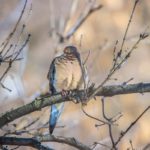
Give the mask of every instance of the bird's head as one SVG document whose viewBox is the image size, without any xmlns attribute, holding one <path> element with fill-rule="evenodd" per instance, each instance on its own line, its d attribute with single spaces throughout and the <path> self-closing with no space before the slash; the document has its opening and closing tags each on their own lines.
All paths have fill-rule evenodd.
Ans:
<svg viewBox="0 0 150 150">
<path fill-rule="evenodd" d="M 67 46 L 66 48 L 65 46 L 64 53 L 67 57 L 68 56 L 77 57 L 77 58 L 81 56 L 80 55 L 76 47 L 74 46 Z"/>
</svg>

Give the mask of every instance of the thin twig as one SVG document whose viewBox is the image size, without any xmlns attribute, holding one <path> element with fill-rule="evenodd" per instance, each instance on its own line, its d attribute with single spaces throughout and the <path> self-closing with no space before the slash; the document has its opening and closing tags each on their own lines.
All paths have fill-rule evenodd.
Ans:
<svg viewBox="0 0 150 150">
<path fill-rule="evenodd" d="M 80 15 L 80 17 L 74 25 L 69 31 L 66 35 L 65 37 L 64 35 L 64 39 L 69 39 L 79 28 L 84 22 L 86 20 L 87 20 L 88 17 L 94 12 L 101 9 L 102 7 L 102 5 L 99 5 L 95 6 L 91 5 L 90 9 L 88 10 L 87 11 L 84 15 L 83 13 L 81 17 Z"/>
<path fill-rule="evenodd" d="M 119 69 L 120 69 L 121 65 L 128 59 L 133 51 L 134 50 L 136 49 L 138 44 L 143 40 L 149 36 L 145 33 L 142 34 L 140 34 L 139 38 L 135 44 L 133 45 L 129 51 L 124 57 L 116 66 L 112 68 L 107 76 L 104 80 L 96 89 L 89 97 L 89 99 L 93 98 L 100 89 L 101 91 L 101 89 L 108 80 L 109 82 L 110 77 Z"/>
<path fill-rule="evenodd" d="M 141 118 L 150 108 L 150 106 L 148 106 L 135 120 L 131 123 L 125 131 L 121 132 L 121 135 L 120 136 L 115 143 L 115 145 L 119 145 L 118 144 L 122 139 L 128 132 L 137 122 L 140 118 L 141 120 Z"/>
<path fill-rule="evenodd" d="M 8 130 L 3 136 L 14 135 L 20 135 L 24 133 L 30 133 L 28 132 L 32 130 L 31 129 L 27 129 L 37 122 L 40 118 L 38 118 L 32 121 L 32 122 L 28 124 L 24 127 L 22 128 L 24 129 L 12 131 Z M 15 124 L 12 126 L 17 126 Z M 35 128 L 34 127 L 34 129 L 35 129 Z"/>
<path fill-rule="evenodd" d="M 0 78 L 0 83 L 4 77 L 8 72 L 12 66 L 12 64 L 17 58 L 21 52 L 27 44 L 29 41 L 31 35 L 29 34 L 26 40 L 22 46 L 18 51 L 14 57 L 15 58 L 10 59 L 8 67 L 6 69 L 3 74 Z"/>
<path fill-rule="evenodd" d="M 109 124 L 109 122 L 104 121 L 100 119 L 88 114 L 83 108 L 82 106 L 81 108 L 84 114 L 90 118 L 95 120 L 101 122 L 100 126 L 107 124 Z"/>
<path fill-rule="evenodd" d="M 117 150 L 114 140 L 112 132 L 112 118 L 108 118 L 105 113 L 105 104 L 104 106 L 105 102 L 103 97 L 101 100 L 102 104 L 102 112 L 103 116 L 105 119 L 106 120 L 111 123 L 106 125 L 108 125 L 108 128 L 109 134 L 112 144 L 112 148 L 115 150 Z"/>
<path fill-rule="evenodd" d="M 131 15 L 128 22 L 125 32 L 121 46 L 120 51 L 121 54 L 123 49 L 123 48 L 126 38 L 130 25 L 133 17 L 133 15 L 135 11 L 137 5 L 139 1 L 140 0 L 135 0 L 135 2 L 132 10 Z"/>
<path fill-rule="evenodd" d="M 88 54 L 86 58 L 83 63 L 83 65 L 85 65 L 90 55 L 90 51 L 89 49 Z"/>
<path fill-rule="evenodd" d="M 92 149 L 93 149 L 98 145 L 100 145 L 110 150 L 112 148 L 107 145 L 99 142 L 93 142 L 95 143 L 91 146 L 93 146 Z"/>
<path fill-rule="evenodd" d="M 150 148 L 150 143 L 145 146 L 144 147 L 142 150 L 149 150 Z"/>
<path fill-rule="evenodd" d="M 25 0 L 25 2 L 22 10 L 17 22 L 14 27 L 12 31 L 4 41 L 4 42 L 0 45 L 4 47 L 2 49 L 0 53 L 1 54 L 2 54 L 6 47 L 9 43 L 10 40 L 16 31 L 19 24 L 23 16 L 27 3 L 28 0 Z"/>
<path fill-rule="evenodd" d="M 141 40 L 145 39 L 148 35 L 145 32 L 139 36 L 139 38 L 136 43 L 132 46 L 128 53 L 125 55 L 121 61 L 121 62 L 118 63 L 118 58 L 121 57 L 122 53 L 122 51 L 124 44 L 125 39 L 128 32 L 128 30 L 130 26 L 131 20 L 132 22 L 133 15 L 135 11 L 135 9 L 139 0 L 136 0 L 134 4 L 134 6 L 132 10 L 130 18 L 126 29 L 125 32 L 123 39 L 123 40 L 120 50 L 117 55 L 114 62 L 115 65 L 112 66 L 112 70 L 111 68 L 110 71 L 106 78 L 104 80 L 97 88 L 89 97 L 89 99 L 90 99 L 96 95 L 96 94 L 102 87 L 107 81 L 109 81 L 110 78 L 121 66 L 130 56 L 133 50 L 136 49 L 137 45 L 139 44 Z M 114 47 L 114 51 L 117 51 L 115 50 L 116 48 L 115 49 Z M 116 47 L 116 45 L 114 46 Z M 115 57 L 115 54 L 114 55 Z"/>
</svg>

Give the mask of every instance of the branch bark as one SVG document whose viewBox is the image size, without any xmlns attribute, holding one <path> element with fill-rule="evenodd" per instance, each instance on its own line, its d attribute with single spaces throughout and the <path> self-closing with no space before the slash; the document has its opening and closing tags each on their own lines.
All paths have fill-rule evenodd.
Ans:
<svg viewBox="0 0 150 150">
<path fill-rule="evenodd" d="M 46 95 L 38 98 L 33 101 L 30 103 L 5 113 L 0 115 L 0 128 L 16 119 L 28 114 L 35 111 L 38 111 L 47 106 L 49 106 L 56 103 L 59 103 L 67 101 L 73 101 L 67 97 L 62 97 L 61 93 L 58 93 L 58 94 L 50 96 L 49 94 Z M 99 89 L 99 91 L 96 96 L 102 96 L 109 97 L 122 94 L 141 93 L 141 94 L 143 93 L 150 92 L 150 83 L 137 83 L 137 84 L 119 85 L 117 85 L 105 86 Z M 76 91 L 71 94 L 71 97 L 76 99 L 80 99 L 84 98 L 84 91 L 80 90 L 82 91 Z M 95 89 L 95 88 L 89 90 L 88 94 L 92 93 Z"/>
<path fill-rule="evenodd" d="M 78 141 L 73 137 L 69 138 L 71 137 L 68 138 L 64 137 L 60 136 L 62 137 L 58 136 L 50 135 L 44 135 L 46 136 L 37 137 L 38 141 L 43 142 L 51 142 L 49 141 L 53 142 L 62 143 L 75 147 L 80 150 L 90 150 L 92 149 L 82 143 Z"/>
<path fill-rule="evenodd" d="M 24 138 L 18 137 L 20 138 L 14 137 L 6 137 L 2 136 L 4 137 L 0 137 L 0 145 L 12 145 L 25 146 L 29 146 L 37 149 L 44 150 L 54 150 L 50 148 L 49 148 L 45 146 L 41 145 L 41 143 L 35 139 L 31 138 Z"/>
<path fill-rule="evenodd" d="M 41 143 L 44 142 L 52 142 L 63 143 L 74 147 L 80 150 L 91 150 L 91 148 L 90 148 L 77 140 L 76 139 L 72 137 L 73 138 L 67 137 L 66 139 L 66 137 L 50 135 L 43 135 L 45 136 L 41 136 L 34 138 L 24 138 L 18 137 L 20 138 L 16 137 L 3 137 L 5 136 L 0 137 L 0 145 L 11 145 L 24 146 L 28 146 L 33 147 L 37 149 L 44 150 L 54 150 L 50 148 L 42 145 Z"/>
</svg>

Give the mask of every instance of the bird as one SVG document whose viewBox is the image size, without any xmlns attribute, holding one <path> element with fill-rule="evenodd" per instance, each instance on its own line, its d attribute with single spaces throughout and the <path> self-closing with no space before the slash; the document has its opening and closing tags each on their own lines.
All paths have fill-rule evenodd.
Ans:
<svg viewBox="0 0 150 150">
<path fill-rule="evenodd" d="M 52 95 L 58 93 L 56 92 L 70 91 L 68 90 L 82 89 L 86 88 L 87 82 L 88 82 L 88 78 L 86 69 L 83 64 L 81 60 L 80 53 L 79 53 L 77 48 L 76 47 L 71 45 L 72 46 L 66 46 L 63 51 L 63 53 L 59 56 L 55 57 L 52 61 L 50 65 L 49 71 L 47 77 L 49 81 L 49 91 L 50 91 Z M 56 125 L 57 122 L 64 108 L 64 102 L 60 103 L 51 105 L 49 124 L 49 130 L 50 134 L 52 134 Z"/>
</svg>

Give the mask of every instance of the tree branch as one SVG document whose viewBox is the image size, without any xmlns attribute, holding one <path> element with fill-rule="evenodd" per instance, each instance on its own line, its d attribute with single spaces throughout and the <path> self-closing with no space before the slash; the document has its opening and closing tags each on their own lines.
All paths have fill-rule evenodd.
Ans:
<svg viewBox="0 0 150 150">
<path fill-rule="evenodd" d="M 78 148 L 76 149 L 85 150 L 90 150 L 92 149 L 82 143 L 76 140 L 74 137 L 68 138 L 60 136 L 48 135 L 46 135 L 44 136 L 37 137 L 38 141 L 43 142 L 51 142 L 49 141 L 53 142 L 62 143 Z"/>
<path fill-rule="evenodd" d="M 24 146 L 28 146 L 33 147 L 40 150 L 54 150 L 50 148 L 49 148 L 45 146 L 41 145 L 41 143 L 35 139 L 31 138 L 24 138 L 18 137 L 20 138 L 14 137 L 0 137 L 0 145 L 13 145 Z"/>
<path fill-rule="evenodd" d="M 0 128 L 16 119 L 28 114 L 35 111 L 38 111 L 47 106 L 49 106 L 56 103 L 59 103 L 67 101 L 72 101 L 68 96 L 64 97 L 62 97 L 61 93 L 58 93 L 58 94 L 50 96 L 50 94 L 46 94 L 36 99 L 30 103 L 17 108 L 6 113 L 1 115 L 0 120 Z M 98 92 L 96 96 L 103 96 L 108 97 L 116 95 L 124 94 L 139 93 L 143 93 L 150 92 L 150 83 L 140 83 L 136 84 L 120 85 L 114 85 L 101 87 Z M 71 96 L 72 98 L 79 99 L 84 99 L 84 90 L 80 90 L 82 91 L 72 91 Z M 94 88 L 90 89 L 89 87 L 88 94 L 89 95 L 96 89 Z"/>
<path fill-rule="evenodd" d="M 66 36 L 62 37 L 65 39 L 69 39 L 79 28 L 90 15 L 98 10 L 99 10 L 104 6 L 100 5 L 95 6 L 91 5 L 91 6 L 85 13 L 84 11 L 84 15 L 83 13 L 81 17 L 80 15 L 80 17 L 74 25 L 69 31 Z"/>
<path fill-rule="evenodd" d="M 12 31 L 4 41 L 1 45 L 2 47 L 3 45 L 2 51 L 1 49 L 0 54 L 4 51 L 6 47 L 9 43 L 10 40 L 16 31 L 19 24 L 23 16 L 27 3 L 28 0 L 25 0 L 25 2 L 23 8 L 19 17 L 16 24 L 15 25 Z"/>
<path fill-rule="evenodd" d="M 129 125 L 125 131 L 122 131 L 120 136 L 115 143 L 115 147 L 127 133 L 137 122 L 138 120 L 139 122 L 139 120 L 150 108 L 150 106 L 148 106 L 135 120 Z"/>
<path fill-rule="evenodd" d="M 46 147 L 40 144 L 43 142 L 52 142 L 63 143 L 74 147 L 80 150 L 90 150 L 92 149 L 82 143 L 78 141 L 75 138 L 71 137 L 73 138 L 68 137 L 68 138 L 60 136 L 48 135 L 43 135 L 45 136 L 40 136 L 33 138 L 25 138 L 17 137 L 19 138 L 15 137 L 3 137 L 5 136 L 0 137 L 0 145 L 11 145 L 24 146 L 28 146 L 36 148 L 42 150 L 53 150 L 50 148 Z"/>
<path fill-rule="evenodd" d="M 102 87 L 97 94 L 97 96 L 102 96 L 109 97 L 117 95 L 126 94 L 140 93 L 141 94 L 148 92 L 150 92 L 150 83 L 138 83 L 136 84 L 116 85 L 106 86 Z"/>
</svg>

